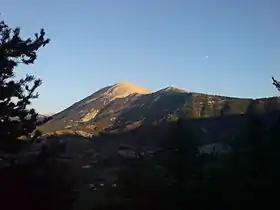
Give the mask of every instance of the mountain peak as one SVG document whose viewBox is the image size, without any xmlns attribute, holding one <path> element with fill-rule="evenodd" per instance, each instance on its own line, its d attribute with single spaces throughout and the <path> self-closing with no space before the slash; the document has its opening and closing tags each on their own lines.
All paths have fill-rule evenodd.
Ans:
<svg viewBox="0 0 280 210">
<path fill-rule="evenodd" d="M 135 85 L 131 83 L 126 81 L 121 81 L 117 83 L 114 85 L 123 86 L 132 86 L 130 85 L 134 86 Z"/>
<path fill-rule="evenodd" d="M 142 94 L 147 94 L 152 92 L 140 86 L 135 85 L 129 82 L 123 81 L 121 81 L 111 86 L 111 89 L 110 87 L 109 92 L 123 92 L 127 94 L 131 94 L 135 93 Z"/>
</svg>

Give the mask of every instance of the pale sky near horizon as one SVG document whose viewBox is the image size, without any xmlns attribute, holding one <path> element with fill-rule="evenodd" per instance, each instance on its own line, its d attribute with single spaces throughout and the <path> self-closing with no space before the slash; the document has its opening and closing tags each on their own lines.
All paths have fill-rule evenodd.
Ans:
<svg viewBox="0 0 280 210">
<path fill-rule="evenodd" d="M 102 0 L 51 0 L 47 1 L 37 0 L 0 0 L 2 17 L 11 27 L 21 26 L 23 36 L 31 36 L 41 28 L 44 28 L 52 43 L 40 50 L 37 62 L 32 66 L 20 67 L 16 70 L 18 77 L 28 73 L 33 73 L 43 79 L 43 85 L 39 88 L 40 98 L 32 103 L 39 113 L 57 112 L 103 87 L 121 81 L 127 81 L 151 90 L 156 90 L 169 86 L 174 86 L 191 91 L 241 97 L 265 97 L 279 94 L 272 85 L 271 76 L 280 77 L 280 0 L 274 0 Z"/>
</svg>

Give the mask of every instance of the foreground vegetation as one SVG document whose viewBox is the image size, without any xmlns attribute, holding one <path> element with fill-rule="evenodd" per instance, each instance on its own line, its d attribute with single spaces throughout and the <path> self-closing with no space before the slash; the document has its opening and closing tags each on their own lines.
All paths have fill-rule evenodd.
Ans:
<svg viewBox="0 0 280 210">
<path fill-rule="evenodd" d="M 196 139 L 192 136 L 191 129 L 187 130 L 185 128 L 184 121 L 179 120 L 162 147 L 162 150 L 153 157 L 144 157 L 131 160 L 124 169 L 120 171 L 117 190 L 113 189 L 111 193 L 118 197 L 117 202 L 114 196 L 109 197 L 106 204 L 95 208 L 100 209 L 114 209 L 118 208 L 123 209 L 240 209 L 246 206 L 253 208 L 266 203 L 277 203 L 276 193 L 280 183 L 280 168 L 277 163 L 280 159 L 279 152 L 279 131 L 280 121 L 273 126 L 267 129 L 257 117 L 251 117 L 247 124 L 247 131 L 232 143 L 231 150 L 226 153 L 222 153 L 200 154 L 196 144 Z"/>
<path fill-rule="evenodd" d="M 17 209 L 21 208 L 32 209 L 70 209 L 72 204 L 72 191 L 74 180 L 69 173 L 69 168 L 67 164 L 62 164 L 51 157 L 51 154 L 46 147 L 42 147 L 42 150 L 32 162 L 20 163 L 22 160 L 17 158 L 20 152 L 32 145 L 40 134 L 40 132 L 35 130 L 38 115 L 34 109 L 30 108 L 31 101 L 39 96 L 36 90 L 42 83 L 41 79 L 37 79 L 32 75 L 26 75 L 26 77 L 16 80 L 15 68 L 20 65 L 28 65 L 33 64 L 37 57 L 37 51 L 41 48 L 48 44 L 50 40 L 45 38 L 45 33 L 43 29 L 39 33 L 36 33 L 34 39 L 30 38 L 24 39 L 20 38 L 20 28 L 11 29 L 3 20 L 0 24 L 0 177 L 1 195 L 0 200 L 2 209 Z M 20 140 L 24 139 L 28 141 Z"/>
</svg>

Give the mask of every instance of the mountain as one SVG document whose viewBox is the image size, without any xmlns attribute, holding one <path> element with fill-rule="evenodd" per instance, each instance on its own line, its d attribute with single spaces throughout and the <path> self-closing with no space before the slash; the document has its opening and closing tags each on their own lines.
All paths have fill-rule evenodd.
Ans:
<svg viewBox="0 0 280 210">
<path fill-rule="evenodd" d="M 139 127 L 141 125 L 155 125 L 167 121 L 177 120 L 179 117 L 198 118 L 216 117 L 230 115 L 249 113 L 261 113 L 273 110 L 279 110 L 280 101 L 278 97 L 257 99 L 243 98 L 237 98 L 224 96 L 210 95 L 201 93 L 189 92 L 185 90 L 174 87 L 167 87 L 154 92 L 128 82 L 122 82 L 105 87 L 99 90 L 87 97 L 75 103 L 61 112 L 52 116 L 52 119 L 39 128 L 45 133 L 62 130 L 81 130 L 90 133 L 97 133 L 100 131 L 119 131 L 128 130 Z"/>
<path fill-rule="evenodd" d="M 82 100 L 75 103 L 71 106 L 59 113 L 53 115 L 53 120 L 50 121 L 46 127 L 51 128 L 46 130 L 52 131 L 61 129 L 79 124 L 82 124 L 90 121 L 96 117 L 99 112 L 110 104 L 114 101 L 118 101 L 120 99 L 131 97 L 136 97 L 140 95 L 150 94 L 150 91 L 146 89 L 128 82 L 119 82 L 119 83 L 105 87 L 97 91 L 91 95 L 87 97 Z"/>
</svg>

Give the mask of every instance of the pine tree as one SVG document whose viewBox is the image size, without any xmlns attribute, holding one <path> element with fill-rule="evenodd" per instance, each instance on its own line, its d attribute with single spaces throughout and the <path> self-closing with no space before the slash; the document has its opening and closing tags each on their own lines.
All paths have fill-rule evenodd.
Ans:
<svg viewBox="0 0 280 210">
<path fill-rule="evenodd" d="M 183 108 L 183 111 L 187 117 L 188 118 L 193 118 L 197 117 L 197 115 L 195 107 L 195 100 L 194 102 L 193 98 L 188 98 L 190 99 L 187 99 Z"/>
<path fill-rule="evenodd" d="M 230 105 L 228 101 L 227 100 L 221 110 L 221 114 L 219 115 L 223 116 L 231 114 L 231 109 Z"/>
<path fill-rule="evenodd" d="M 204 117 L 211 116 L 210 114 L 209 116 L 208 110 L 209 112 L 210 108 L 207 102 L 204 102 L 202 107 L 200 111 L 200 117 Z"/>
<path fill-rule="evenodd" d="M 171 193 L 169 198 L 164 201 L 170 200 L 168 201 L 176 205 L 181 208 L 186 207 L 186 205 L 191 206 L 193 205 L 191 199 L 191 193 L 193 189 L 196 184 L 196 178 L 198 174 L 198 151 L 191 125 L 186 121 L 180 118 L 171 130 L 165 141 L 162 146 L 164 148 L 159 156 L 159 163 L 165 168 L 167 172 L 166 177 L 168 181 L 169 190 Z"/>
<path fill-rule="evenodd" d="M 276 87 L 279 92 L 280 90 L 280 82 L 278 81 L 273 77 L 272 76 L 273 83 L 272 84 Z"/>
<path fill-rule="evenodd" d="M 38 94 L 35 90 L 40 86 L 42 82 L 40 79 L 36 79 L 33 75 L 26 75 L 26 77 L 19 80 L 15 80 L 15 68 L 20 64 L 31 65 L 37 58 L 37 51 L 42 47 L 49 43 L 50 39 L 45 39 L 45 33 L 42 28 L 39 35 L 37 32 L 34 39 L 29 38 L 25 39 L 20 38 L 20 28 L 11 29 L 3 20 L 0 24 L 0 141 L 10 140 L 14 140 L 21 136 L 30 136 L 30 133 L 36 128 L 37 114 L 34 109 L 30 108 L 31 100 L 37 98 Z"/>
</svg>

